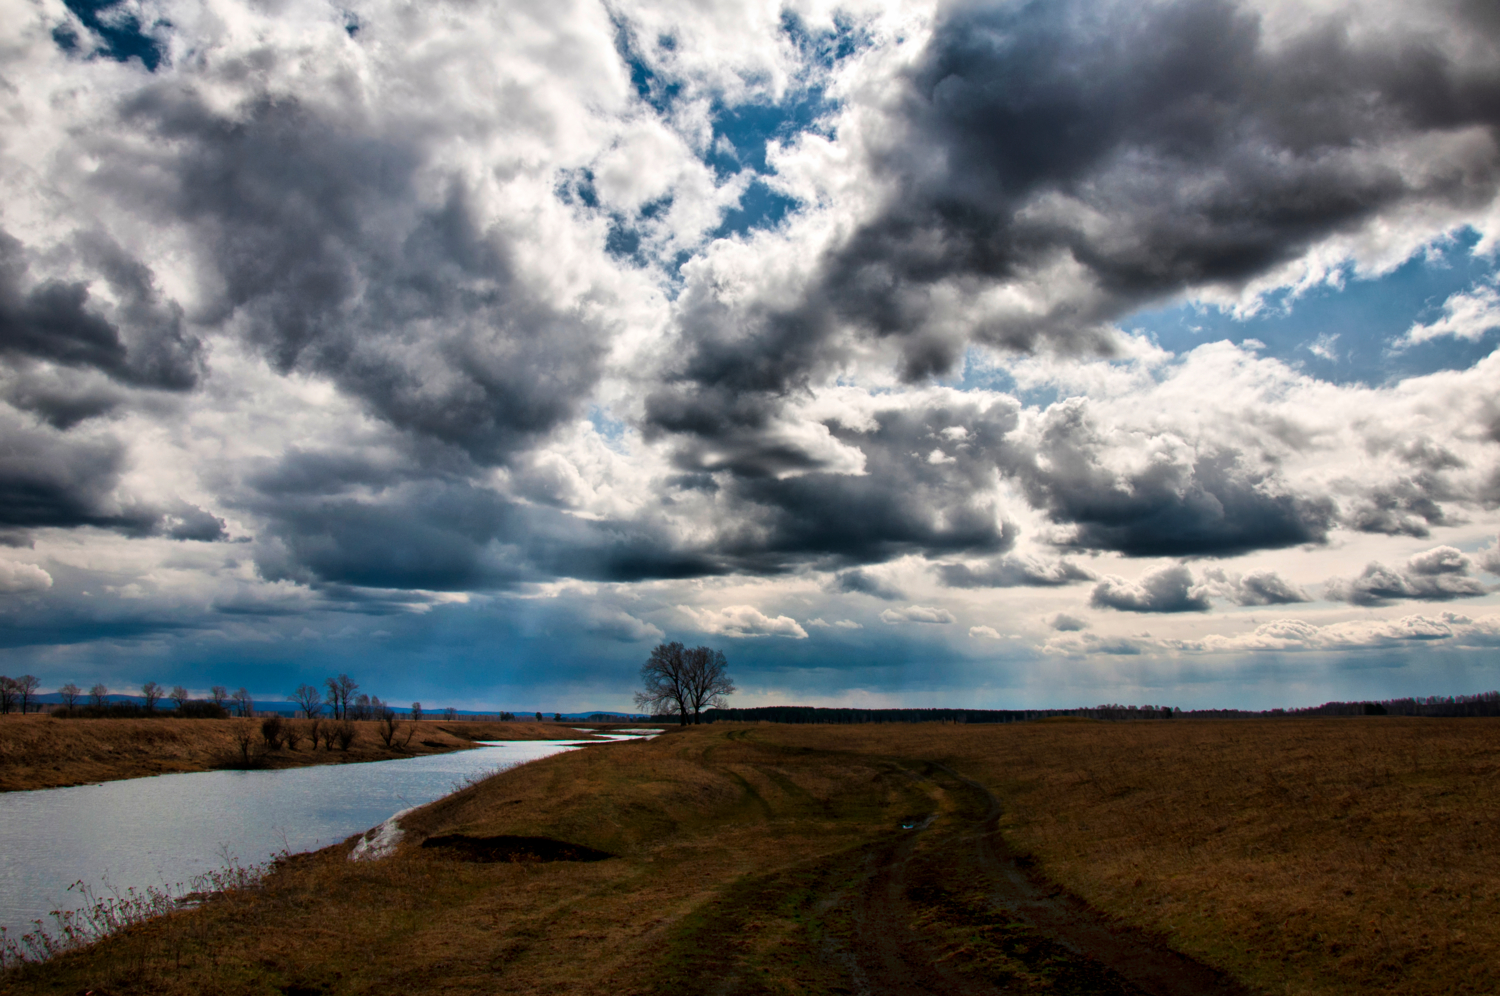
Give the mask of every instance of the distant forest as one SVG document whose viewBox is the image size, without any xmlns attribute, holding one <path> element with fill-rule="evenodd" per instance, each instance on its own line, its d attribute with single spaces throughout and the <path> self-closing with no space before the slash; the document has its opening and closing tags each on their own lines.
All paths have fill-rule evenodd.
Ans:
<svg viewBox="0 0 1500 996">
<path fill-rule="evenodd" d="M 1182 718 L 1234 719 L 1239 718 L 1380 715 L 1439 717 L 1500 717 L 1500 690 L 1471 695 L 1422 697 L 1370 701 L 1330 702 L 1309 708 L 1256 711 L 1229 709 L 1184 710 L 1166 706 L 1112 704 L 1070 709 L 988 710 L 963 709 L 873 709 L 790 706 L 709 709 L 703 713 L 703 722 L 757 722 L 846 724 L 938 722 L 980 724 L 1023 722 L 1056 717 L 1071 717 L 1115 721 Z"/>
</svg>

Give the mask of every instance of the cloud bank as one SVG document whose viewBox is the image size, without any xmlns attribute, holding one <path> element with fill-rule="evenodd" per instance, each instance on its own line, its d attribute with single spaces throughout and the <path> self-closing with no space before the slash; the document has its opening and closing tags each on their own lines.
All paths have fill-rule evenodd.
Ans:
<svg viewBox="0 0 1500 996">
<path fill-rule="evenodd" d="M 1208 625 L 1277 607 L 1333 651 L 1368 647 L 1316 614 L 1463 598 L 1486 605 L 1500 502 L 1500 383 L 1493 256 L 1500 213 L 1500 22 L 1478 3 L 1302 7 L 1224 0 L 765 5 L 517 4 L 468 11 L 394 4 L 132 2 L 81 15 L 62 5 L 3 0 L 6 143 L 0 166 L 0 543 L 29 561 L 0 561 L 6 646 L 71 647 L 58 661 L 225 659 L 295 672 L 319 659 L 309 651 L 267 664 L 264 647 L 344 640 L 397 677 L 425 647 L 495 643 L 498 658 L 554 638 L 618 664 L 651 640 L 694 634 L 783 649 L 789 672 L 894 675 L 915 659 L 962 684 L 977 652 L 1020 670 L 1066 652 L 1136 657 L 1184 652 Z M 1304 302 L 1368 287 L 1401 319 L 1385 340 L 1349 323 L 1301 330 L 1292 348 L 1257 341 L 1251 323 L 1294 323 Z M 1158 315 L 1173 308 L 1232 316 L 1244 335 L 1164 345 Z M 1338 373 L 1353 350 L 1389 358 L 1392 374 L 1378 383 Z M 1403 285 L 1459 261 L 1472 268 L 1431 296 Z M 1131 629 L 1143 615 L 1173 632 L 1146 638 Z"/>
</svg>

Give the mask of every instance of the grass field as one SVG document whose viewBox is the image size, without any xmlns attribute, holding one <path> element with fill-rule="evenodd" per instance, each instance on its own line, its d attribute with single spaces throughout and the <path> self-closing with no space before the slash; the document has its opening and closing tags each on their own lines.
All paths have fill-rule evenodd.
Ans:
<svg viewBox="0 0 1500 996">
<path fill-rule="evenodd" d="M 1222 991 L 1291 994 L 1500 992 L 1500 721 L 1371 719 L 1024 724 L 1009 726 L 711 726 L 556 756 L 499 775 L 410 815 L 399 851 L 383 861 L 350 863 L 348 844 L 288 860 L 261 884 L 136 928 L 86 950 L 5 975 L 3 992 L 224 993 L 779 993 L 1202 992 L 1202 973 L 1224 973 Z M 474 861 L 485 841 L 545 837 L 614 854 L 599 861 Z M 432 837 L 467 838 L 470 850 L 419 846 Z"/>
<path fill-rule="evenodd" d="M 36 714 L 0 716 L 0 792 L 58 787 L 173 772 L 209 770 L 242 757 L 235 735 L 236 728 L 248 723 L 259 739 L 259 720 L 147 718 L 61 719 Z M 380 739 L 377 722 L 356 722 L 357 735 L 347 750 L 312 748 L 305 737 L 295 750 L 284 747 L 268 751 L 261 742 L 255 748 L 256 763 L 272 768 L 367 761 L 468 749 L 477 740 L 579 738 L 577 730 L 548 723 L 519 723 L 426 721 L 402 725 L 400 741 L 410 727 L 414 736 L 399 749 L 388 748 Z"/>
</svg>

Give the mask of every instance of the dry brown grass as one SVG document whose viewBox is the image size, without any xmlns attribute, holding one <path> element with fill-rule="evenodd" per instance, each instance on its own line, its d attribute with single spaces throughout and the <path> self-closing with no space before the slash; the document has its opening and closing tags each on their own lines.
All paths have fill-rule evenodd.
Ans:
<svg viewBox="0 0 1500 996">
<path fill-rule="evenodd" d="M 1008 729 L 989 750 L 965 736 L 965 762 L 1006 800 L 1008 838 L 1038 855 L 1048 875 L 1105 911 L 1168 936 L 1177 948 L 1275 993 L 1496 993 L 1500 986 L 1500 721 L 1373 718 L 1118 724 Z"/>
<path fill-rule="evenodd" d="M 913 777 L 923 759 L 939 761 L 988 786 L 1003 801 L 1006 838 L 1034 855 L 1044 873 L 1118 918 L 1165 935 L 1173 945 L 1271 994 L 1488 993 L 1500 991 L 1500 852 L 1494 836 L 1500 799 L 1500 721 L 1374 719 L 859 727 L 717 726 L 561 755 L 507 772 L 412 814 L 408 844 L 385 862 L 351 864 L 343 846 L 292 860 L 260 889 L 232 895 L 0 982 L 0 990 L 21 993 L 94 990 L 172 993 L 599 993 L 697 992 L 832 993 L 850 987 L 836 953 L 842 928 L 834 900 L 858 872 L 858 856 L 905 815 L 957 806 L 934 782 Z M 620 855 L 598 863 L 472 864 L 442 859 L 413 845 L 426 834 L 547 835 Z M 952 929 L 926 920 L 914 926 L 936 937 Z"/>
<path fill-rule="evenodd" d="M 841 737 L 847 748 L 938 758 L 993 788 L 1007 807 L 1002 823 L 1011 844 L 1036 855 L 1047 875 L 1104 911 L 1168 937 L 1176 948 L 1275 993 L 1500 993 L 1500 720 L 1372 718 L 1024 724 L 999 728 L 918 726 L 895 730 L 861 727 Z M 828 734 L 791 727 L 777 738 L 810 745 Z"/>
<path fill-rule="evenodd" d="M 237 724 L 253 723 L 259 741 L 259 720 L 226 720 L 158 718 L 56 719 L 46 715 L 0 716 L 0 792 L 57 787 L 175 772 L 209 770 L 241 756 L 233 736 Z M 376 722 L 357 722 L 358 736 L 348 750 L 312 749 L 304 739 L 297 750 L 262 751 L 265 766 L 275 768 L 381 760 L 404 756 L 448 752 L 469 748 L 476 739 L 567 739 L 581 736 L 572 729 L 545 723 L 422 722 L 416 725 L 412 739 L 400 750 L 387 748 L 379 738 Z"/>
<path fill-rule="evenodd" d="M 925 797 L 923 789 L 882 759 L 849 757 L 832 767 L 823 753 L 807 755 L 727 739 L 734 731 L 708 728 L 651 741 L 605 745 L 526 764 L 434 804 L 403 821 L 414 841 L 426 833 L 539 834 L 597 847 L 621 857 L 593 863 L 477 864 L 449 861 L 414 846 L 378 863 L 349 863 L 346 845 L 291 860 L 260 889 L 226 896 L 196 911 L 177 914 L 43 966 L 11 973 L 0 985 L 7 992 L 83 991 L 182 993 L 368 992 L 517 993 L 566 992 L 620 995 L 668 989 L 663 980 L 683 971 L 683 933 L 739 879 L 809 863 L 856 845 Z M 831 974 L 808 957 L 786 960 L 786 945 L 770 945 L 782 992 L 829 991 L 817 981 Z"/>
</svg>

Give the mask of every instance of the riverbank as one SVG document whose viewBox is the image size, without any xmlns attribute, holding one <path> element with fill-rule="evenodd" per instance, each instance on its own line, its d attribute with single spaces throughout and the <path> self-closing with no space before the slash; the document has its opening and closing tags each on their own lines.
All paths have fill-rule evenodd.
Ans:
<svg viewBox="0 0 1500 996">
<path fill-rule="evenodd" d="M 376 721 L 353 722 L 355 734 L 347 748 L 310 745 L 306 736 L 307 720 L 290 721 L 305 733 L 296 747 L 268 748 L 260 729 L 260 719 L 55 719 L 48 715 L 0 716 L 0 792 L 61 787 L 168 773 L 211 770 L 245 762 L 236 732 L 248 725 L 254 737 L 250 756 L 255 767 L 284 768 L 373 761 L 469 749 L 479 740 L 550 740 L 588 737 L 571 726 L 538 722 L 515 723 L 426 720 L 416 723 L 403 721 L 392 746 L 385 745 Z"/>
<path fill-rule="evenodd" d="M 261 883 L 0 980 L 3 992 L 224 993 L 679 993 L 1000 992 L 1402 994 L 1500 992 L 1500 847 L 1500 721 L 1355 719 L 954 726 L 711 726 L 559 755 L 503 773 L 407 815 L 394 854 L 380 861 L 349 862 L 354 841 L 286 861 Z"/>
</svg>

